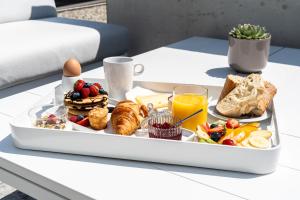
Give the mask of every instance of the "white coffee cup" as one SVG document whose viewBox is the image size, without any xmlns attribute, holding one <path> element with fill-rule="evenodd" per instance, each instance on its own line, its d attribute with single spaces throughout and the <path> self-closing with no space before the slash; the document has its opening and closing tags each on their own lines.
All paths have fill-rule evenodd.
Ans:
<svg viewBox="0 0 300 200">
<path fill-rule="evenodd" d="M 126 92 L 127 92 L 132 89 L 133 85 L 133 76 L 139 75 L 143 73 L 145 67 L 141 64 L 134 64 L 134 60 L 132 58 L 128 57 L 120 56 L 116 56 L 118 57 L 110 57 L 103 59 L 104 67 L 105 78 L 108 84 L 109 97 L 110 97 L 117 100 L 124 100 Z"/>
</svg>

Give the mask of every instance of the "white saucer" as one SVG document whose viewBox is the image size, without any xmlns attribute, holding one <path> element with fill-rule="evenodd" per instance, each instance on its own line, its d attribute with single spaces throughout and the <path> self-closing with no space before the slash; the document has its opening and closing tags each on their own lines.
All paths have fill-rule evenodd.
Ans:
<svg viewBox="0 0 300 200">
<path fill-rule="evenodd" d="M 237 120 L 242 123 L 258 122 L 263 121 L 271 117 L 272 115 L 272 114 L 271 110 L 267 109 L 265 113 L 261 116 L 257 117 L 250 117 L 250 118 L 246 116 L 245 117 L 235 118 Z M 231 117 L 227 117 L 222 115 L 216 110 L 217 100 L 211 100 L 208 107 L 208 113 L 212 116 L 225 121 Z"/>
</svg>

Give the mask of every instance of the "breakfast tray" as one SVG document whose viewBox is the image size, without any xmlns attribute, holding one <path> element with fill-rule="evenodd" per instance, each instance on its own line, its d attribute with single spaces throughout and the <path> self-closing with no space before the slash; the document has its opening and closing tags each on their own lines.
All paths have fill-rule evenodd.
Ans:
<svg viewBox="0 0 300 200">
<path fill-rule="evenodd" d="M 274 105 L 272 103 L 272 117 L 260 123 L 262 128 L 274 132 L 271 139 L 272 147 L 267 149 L 259 149 L 213 144 L 184 141 L 178 141 L 140 137 L 123 136 L 104 132 L 96 133 L 91 133 L 83 131 L 75 131 L 35 128 L 31 124 L 27 111 L 13 119 L 11 123 L 13 141 L 16 147 L 24 149 L 38 150 L 104 157 L 163 163 L 199 167 L 219 169 L 261 174 L 271 173 L 275 170 L 280 152 L 280 141 L 278 132 Z M 160 92 L 167 92 L 171 93 L 174 87 L 182 84 L 154 82 L 135 81 L 133 86 L 138 86 Z M 208 89 L 208 96 L 213 99 L 217 99 L 222 89 L 220 86 L 202 85 Z M 53 102 L 54 92 L 40 100 L 37 104 L 45 104 Z M 87 79 L 87 81 L 94 82 L 98 82 L 106 88 L 106 84 L 104 79 Z M 216 119 L 210 116 L 209 121 L 215 121 Z"/>
</svg>

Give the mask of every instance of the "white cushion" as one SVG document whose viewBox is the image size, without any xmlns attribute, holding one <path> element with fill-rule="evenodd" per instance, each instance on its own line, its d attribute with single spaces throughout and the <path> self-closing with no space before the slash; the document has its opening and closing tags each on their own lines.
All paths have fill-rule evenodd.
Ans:
<svg viewBox="0 0 300 200">
<path fill-rule="evenodd" d="M 96 58 L 100 44 L 100 33 L 94 29 L 85 27 L 35 20 L 27 20 L 29 21 L 24 21 L 0 24 L 0 78 L 0 88 L 5 87 L 12 83 L 21 82 L 27 79 L 31 79 L 41 75 L 44 75 L 61 69 L 65 61 L 70 58 L 76 58 L 82 63 L 94 60 Z"/>
<path fill-rule="evenodd" d="M 4 23 L 8 22 L 26 20 L 33 19 L 37 19 L 49 17 L 54 17 L 57 15 L 56 10 L 56 8 L 54 0 L 0 0 L 0 23 Z"/>
</svg>

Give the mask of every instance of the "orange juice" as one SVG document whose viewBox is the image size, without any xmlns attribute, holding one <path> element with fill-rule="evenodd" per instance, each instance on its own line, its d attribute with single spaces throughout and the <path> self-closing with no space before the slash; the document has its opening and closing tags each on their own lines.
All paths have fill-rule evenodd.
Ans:
<svg viewBox="0 0 300 200">
<path fill-rule="evenodd" d="M 172 110 L 173 116 L 178 117 L 176 118 L 182 119 L 188 116 L 201 109 L 203 109 L 204 110 L 200 113 L 185 121 L 182 125 L 182 127 L 193 131 L 196 131 L 196 126 L 205 123 L 207 120 L 207 113 L 208 101 L 206 96 L 193 93 L 184 93 L 182 94 L 178 94 L 173 98 L 172 105 Z"/>
</svg>

